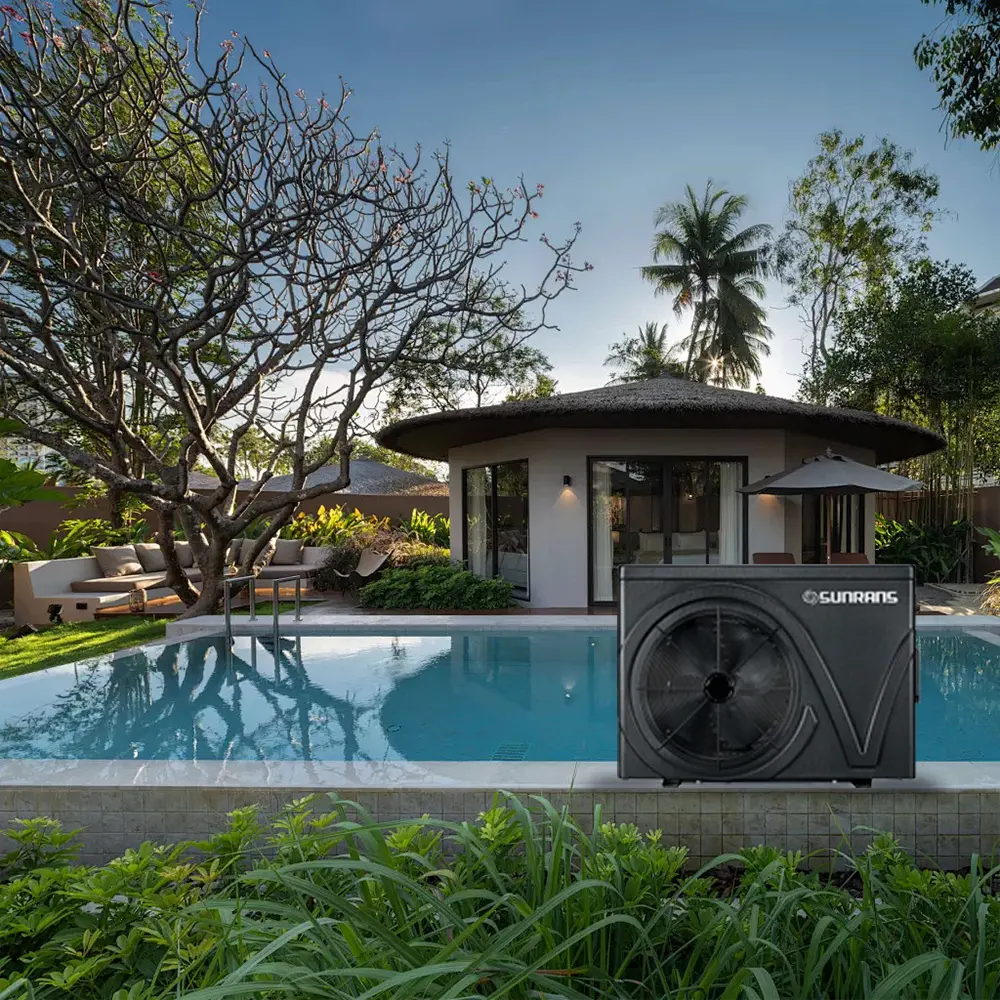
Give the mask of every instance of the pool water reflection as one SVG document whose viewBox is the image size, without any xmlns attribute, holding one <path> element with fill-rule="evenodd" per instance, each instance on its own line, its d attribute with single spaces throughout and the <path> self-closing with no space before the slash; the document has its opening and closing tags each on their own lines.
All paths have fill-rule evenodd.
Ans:
<svg viewBox="0 0 1000 1000">
<path fill-rule="evenodd" d="M 514 634 L 474 632 L 435 636 L 311 636 L 281 640 L 276 651 L 269 637 L 236 637 L 228 654 L 222 637 L 194 639 L 141 649 L 117 658 L 52 669 L 0 682 L 0 757 L 30 759 L 453 761 L 491 760 L 614 760 L 616 756 L 616 639 L 614 631 L 538 630 Z M 917 712 L 917 752 L 920 760 L 1000 760 L 1000 646 L 954 628 L 932 632 L 920 630 L 922 699 Z"/>
</svg>

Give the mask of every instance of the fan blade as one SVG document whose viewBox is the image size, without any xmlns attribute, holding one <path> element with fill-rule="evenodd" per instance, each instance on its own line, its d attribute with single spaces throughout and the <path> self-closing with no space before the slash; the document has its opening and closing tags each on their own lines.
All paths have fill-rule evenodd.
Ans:
<svg viewBox="0 0 1000 1000">
<path fill-rule="evenodd" d="M 664 741 L 665 746 L 675 743 L 681 748 L 689 752 L 708 757 L 714 756 L 716 752 L 715 706 L 706 700 L 697 709 L 670 738 Z"/>
</svg>

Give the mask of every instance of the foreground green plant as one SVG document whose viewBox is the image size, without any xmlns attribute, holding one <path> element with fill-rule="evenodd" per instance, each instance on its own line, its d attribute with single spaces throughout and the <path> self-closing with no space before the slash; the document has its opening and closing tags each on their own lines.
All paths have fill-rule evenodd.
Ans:
<svg viewBox="0 0 1000 1000">
<path fill-rule="evenodd" d="M 69 622 L 42 629 L 36 633 L 17 639 L 8 639 L 0 636 L 0 678 L 9 677 L 63 664 L 76 662 L 144 644 L 165 637 L 164 621 L 142 616 L 122 616 L 98 621 Z"/>
<path fill-rule="evenodd" d="M 426 998 L 490 996 L 584 998 L 701 998 L 708 1000 L 868 998 L 998 997 L 1000 905 L 991 890 L 993 876 L 972 859 L 972 876 L 919 870 L 889 836 L 882 836 L 860 857 L 843 856 L 846 871 L 833 877 L 802 871 L 800 856 L 761 846 L 723 857 L 693 873 L 684 847 L 663 844 L 661 834 L 603 822 L 598 806 L 591 835 L 542 798 L 527 803 L 500 795 L 474 824 L 421 819 L 379 825 L 362 809 L 335 796 L 301 799 L 266 826 L 252 807 L 231 812 L 229 828 L 205 843 L 158 847 L 147 844 L 100 868 L 76 866 L 59 825 L 43 819 L 19 824 L 13 851 L 0 859 L 0 995 L 7 1000 L 46 1000 L 71 994 L 75 1000 L 245 997 Z"/>
</svg>

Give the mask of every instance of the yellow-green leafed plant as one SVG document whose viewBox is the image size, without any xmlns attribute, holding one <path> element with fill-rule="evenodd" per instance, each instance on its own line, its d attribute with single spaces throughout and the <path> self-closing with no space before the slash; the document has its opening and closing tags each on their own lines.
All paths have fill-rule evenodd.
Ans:
<svg viewBox="0 0 1000 1000">
<path fill-rule="evenodd" d="M 356 509 L 348 510 L 344 506 L 326 507 L 321 505 L 315 514 L 299 513 L 280 532 L 281 537 L 303 539 L 308 546 L 330 546 L 356 540 L 363 545 L 372 544 L 379 534 L 389 530 L 389 519 L 372 515 L 366 516 Z"/>
</svg>

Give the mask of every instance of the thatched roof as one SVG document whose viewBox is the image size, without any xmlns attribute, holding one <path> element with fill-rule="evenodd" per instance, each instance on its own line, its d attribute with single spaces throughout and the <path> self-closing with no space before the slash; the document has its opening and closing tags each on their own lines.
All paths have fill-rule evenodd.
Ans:
<svg viewBox="0 0 1000 1000">
<path fill-rule="evenodd" d="M 864 411 L 822 407 L 756 393 L 718 388 L 665 375 L 654 379 L 529 400 L 417 416 L 390 424 L 375 435 L 379 444 L 410 455 L 446 461 L 450 448 L 548 428 L 643 428 L 784 429 L 811 435 L 833 445 L 847 444 L 875 449 L 877 463 L 909 458 L 943 448 L 944 440 L 933 432 L 905 422 Z"/>
<path fill-rule="evenodd" d="M 350 464 L 350 486 L 338 492 L 346 494 L 385 495 L 406 495 L 419 496 L 448 494 L 448 485 L 423 475 L 398 469 L 377 461 L 365 459 L 353 459 Z M 328 482 L 333 483 L 339 475 L 339 466 L 330 465 L 321 468 L 307 477 L 305 486 L 309 487 Z M 213 477 L 200 473 L 191 473 L 189 479 L 192 489 L 207 490 L 218 486 L 219 481 Z M 291 490 L 292 479 L 290 475 L 273 476 L 263 488 L 266 492 Z M 251 481 L 241 481 L 238 488 L 249 488 L 255 484 Z"/>
</svg>

